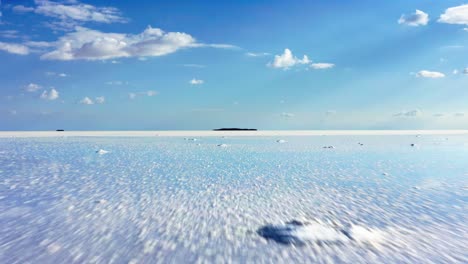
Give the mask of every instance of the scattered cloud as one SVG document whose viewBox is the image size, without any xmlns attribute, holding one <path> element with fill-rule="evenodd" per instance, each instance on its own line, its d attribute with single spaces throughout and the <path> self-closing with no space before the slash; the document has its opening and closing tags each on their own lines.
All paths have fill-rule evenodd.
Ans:
<svg viewBox="0 0 468 264">
<path fill-rule="evenodd" d="M 3 30 L 1 31 L 0 32 L 0 37 L 5 38 L 13 39 L 15 38 L 19 38 L 19 32 L 16 30 Z"/>
<path fill-rule="evenodd" d="M 417 77 L 428 78 L 442 78 L 446 75 L 440 72 L 434 71 L 420 70 L 416 75 Z"/>
<path fill-rule="evenodd" d="M 401 15 L 400 19 L 398 21 L 399 24 L 404 24 L 410 26 L 423 26 L 428 24 L 429 20 L 429 15 L 426 13 L 420 10 L 416 10 L 415 13 L 410 14 L 406 15 L 406 14 Z"/>
<path fill-rule="evenodd" d="M 335 65 L 336 64 L 328 63 L 313 63 L 309 65 L 311 66 L 310 67 L 314 69 L 329 69 L 334 67 Z"/>
<path fill-rule="evenodd" d="M 193 78 L 189 83 L 192 85 L 200 85 L 204 83 L 204 81 L 202 80 Z"/>
<path fill-rule="evenodd" d="M 88 97 L 84 97 L 83 99 L 78 102 L 81 104 L 88 105 L 92 105 L 94 104 L 93 100 Z"/>
<path fill-rule="evenodd" d="M 41 99 L 48 100 L 55 100 L 59 98 L 59 93 L 56 89 L 52 88 L 49 91 L 45 90 L 44 90 L 40 96 Z"/>
<path fill-rule="evenodd" d="M 394 116 L 399 117 L 416 117 L 421 115 L 423 113 L 418 109 L 414 109 L 416 110 L 404 111 L 400 112 L 396 114 L 394 114 Z"/>
<path fill-rule="evenodd" d="M 203 68 L 207 67 L 205 65 L 197 64 L 183 64 L 182 66 L 186 67 L 195 68 Z"/>
<path fill-rule="evenodd" d="M 446 9 L 444 13 L 440 15 L 440 17 L 437 21 L 441 23 L 453 24 L 457 24 L 468 25 L 468 4 L 464 4 L 464 5 L 457 6 Z"/>
<path fill-rule="evenodd" d="M 275 55 L 274 60 L 266 65 L 275 68 L 277 68 L 288 69 L 296 65 L 301 64 L 306 64 L 310 63 L 310 61 L 307 56 L 308 55 L 304 55 L 302 59 L 299 59 L 293 55 L 291 51 L 287 47 L 282 55 Z"/>
<path fill-rule="evenodd" d="M 39 85 L 34 83 L 31 83 L 29 84 L 25 87 L 25 90 L 28 92 L 35 92 L 43 88 L 42 87 L 42 86 Z"/>
<path fill-rule="evenodd" d="M 295 115 L 291 113 L 283 112 L 282 114 L 281 112 L 281 117 L 286 118 L 293 118 Z"/>
<path fill-rule="evenodd" d="M 105 103 L 105 98 L 104 96 L 100 96 L 95 98 L 95 102 L 98 104 L 102 104 Z"/>
<path fill-rule="evenodd" d="M 129 93 L 128 95 L 129 99 L 133 100 L 134 99 L 138 96 L 145 96 L 152 97 L 158 95 L 158 92 L 153 90 L 148 90 L 148 91 L 133 93 Z"/>
<path fill-rule="evenodd" d="M 104 84 L 111 85 L 126 85 L 130 83 L 127 81 L 109 81 Z"/>
<path fill-rule="evenodd" d="M 457 117 L 463 117 L 466 115 L 462 112 L 457 112 L 459 113 L 455 113 L 454 116 Z"/>
<path fill-rule="evenodd" d="M 456 75 L 457 73 L 458 75 L 459 71 L 458 69 L 454 69 L 452 72 L 452 74 Z"/>
<path fill-rule="evenodd" d="M 49 71 L 45 73 L 47 76 L 51 76 L 64 77 L 68 77 L 69 75 L 65 73 L 62 73 L 52 72 Z"/>
<path fill-rule="evenodd" d="M 255 53 L 253 52 L 249 52 L 245 53 L 247 55 L 245 56 L 254 57 L 262 57 L 271 55 L 270 53 L 262 52 Z"/>
<path fill-rule="evenodd" d="M 328 112 L 327 110 L 325 114 L 328 116 L 334 115 L 338 112 L 335 110 L 328 110 Z"/>
<path fill-rule="evenodd" d="M 12 10 L 15 12 L 20 13 L 32 12 L 36 9 L 32 7 L 27 7 L 23 5 L 15 5 L 17 6 L 13 6 Z"/>
<path fill-rule="evenodd" d="M 468 68 L 464 68 L 463 73 L 463 74 L 468 75 Z"/>
<path fill-rule="evenodd" d="M 440 117 L 438 118 L 443 117 L 446 115 L 442 113 L 437 113 L 432 116 L 436 117 Z"/>
<path fill-rule="evenodd" d="M 28 47 L 24 45 L 21 44 L 11 43 L 0 42 L 0 50 L 6 51 L 6 52 L 19 55 L 28 55 L 29 53 L 30 52 Z"/>
<path fill-rule="evenodd" d="M 150 90 L 149 89 L 146 93 L 147 96 L 151 97 L 156 95 L 159 93 L 156 91 Z"/>
</svg>

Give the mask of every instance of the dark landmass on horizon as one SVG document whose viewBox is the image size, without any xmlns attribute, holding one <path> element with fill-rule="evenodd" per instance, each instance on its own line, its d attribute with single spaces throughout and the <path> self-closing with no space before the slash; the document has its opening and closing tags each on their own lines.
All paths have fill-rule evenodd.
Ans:
<svg viewBox="0 0 468 264">
<path fill-rule="evenodd" d="M 213 129 L 213 131 L 257 131 L 257 129 L 241 128 L 221 128 L 217 129 Z"/>
</svg>

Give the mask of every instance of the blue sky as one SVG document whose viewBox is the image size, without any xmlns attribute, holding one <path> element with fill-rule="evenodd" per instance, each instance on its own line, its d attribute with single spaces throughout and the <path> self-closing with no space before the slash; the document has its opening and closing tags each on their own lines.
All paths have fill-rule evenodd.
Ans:
<svg viewBox="0 0 468 264">
<path fill-rule="evenodd" d="M 261 129 L 468 129 L 468 6 L 460 1 L 376 1 L 155 1 L 103 1 L 40 1 L 1 0 L 0 8 L 0 130 L 131 130 L 210 129 L 220 127 L 253 127 Z"/>
</svg>

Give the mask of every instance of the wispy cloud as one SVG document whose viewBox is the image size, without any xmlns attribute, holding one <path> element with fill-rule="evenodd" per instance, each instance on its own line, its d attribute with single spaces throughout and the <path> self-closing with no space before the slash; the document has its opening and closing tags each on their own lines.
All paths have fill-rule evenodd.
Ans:
<svg viewBox="0 0 468 264">
<path fill-rule="evenodd" d="M 22 44 L 12 43 L 0 42 L 0 51 L 5 51 L 9 53 L 20 55 L 28 55 L 30 52 L 29 48 L 26 46 Z"/>
<path fill-rule="evenodd" d="M 416 74 L 417 77 L 427 78 L 431 78 L 435 79 L 437 78 L 441 78 L 445 77 L 445 74 L 440 72 L 434 71 L 422 70 L 417 73 Z"/>
<path fill-rule="evenodd" d="M 53 18 L 54 20 L 45 24 L 55 30 L 68 30 L 87 22 L 102 23 L 124 23 L 128 21 L 128 19 L 124 18 L 119 10 L 113 7 L 98 7 L 88 4 L 84 4 L 77 1 L 66 1 L 34 0 L 35 6 L 16 5 L 11 9 L 15 12 L 20 13 L 32 12 L 41 15 Z"/>
<path fill-rule="evenodd" d="M 394 116 L 399 117 L 417 117 L 423 114 L 422 113 L 419 109 L 413 109 L 415 110 L 405 111 L 404 111 L 394 114 Z"/>
<path fill-rule="evenodd" d="M 310 64 L 310 66 L 312 69 L 330 69 L 334 67 L 336 65 L 332 63 L 314 63 Z"/>
<path fill-rule="evenodd" d="M 246 54 L 246 56 L 253 57 L 262 57 L 271 55 L 270 53 L 262 52 L 256 52 L 258 53 L 252 52 L 248 52 L 244 54 Z"/>
</svg>

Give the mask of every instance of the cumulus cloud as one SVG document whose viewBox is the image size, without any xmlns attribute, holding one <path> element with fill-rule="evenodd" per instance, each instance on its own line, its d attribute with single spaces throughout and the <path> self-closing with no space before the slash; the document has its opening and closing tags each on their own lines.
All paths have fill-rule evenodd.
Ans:
<svg viewBox="0 0 468 264">
<path fill-rule="evenodd" d="M 55 100 L 59 98 L 59 92 L 53 88 L 49 90 L 50 91 L 44 90 L 40 96 L 41 99 L 48 100 Z"/>
<path fill-rule="evenodd" d="M 5 51 L 9 53 L 20 55 L 26 55 L 30 52 L 28 47 L 24 45 L 21 44 L 11 43 L 0 42 L 0 50 Z"/>
<path fill-rule="evenodd" d="M 189 83 L 192 85 L 200 85 L 204 83 L 204 81 L 202 80 L 193 78 Z"/>
<path fill-rule="evenodd" d="M 440 72 L 434 71 L 420 70 L 416 75 L 417 77 L 428 78 L 442 78 L 446 75 Z"/>
<path fill-rule="evenodd" d="M 422 26 L 427 25 L 427 24 L 429 20 L 429 15 L 426 13 L 420 10 L 416 10 L 415 13 L 409 14 L 410 15 L 403 14 L 398 21 L 399 24 L 404 24 L 410 26 Z"/>
<path fill-rule="evenodd" d="M 335 65 L 331 63 L 314 63 L 310 64 L 310 67 L 314 69 L 329 69 L 334 67 Z"/>
<path fill-rule="evenodd" d="M 468 25 L 468 4 L 464 4 L 464 5 L 457 6 L 446 9 L 444 13 L 440 15 L 440 17 L 437 22 L 452 24 L 457 24 Z"/>
<path fill-rule="evenodd" d="M 86 105 L 90 105 L 94 104 L 93 100 L 88 97 L 85 97 L 78 103 Z"/>
<path fill-rule="evenodd" d="M 401 117 L 416 117 L 421 115 L 423 113 L 418 109 L 414 109 L 416 110 L 404 111 L 400 112 L 396 114 L 394 114 L 394 116 Z"/>
<path fill-rule="evenodd" d="M 31 83 L 29 84 L 25 87 L 25 90 L 28 92 L 35 92 L 43 88 L 42 87 L 42 86 L 39 85 L 34 83 Z"/>
<path fill-rule="evenodd" d="M 304 55 L 302 59 L 299 59 L 293 55 L 291 51 L 287 47 L 282 55 L 275 55 L 273 62 L 268 63 L 267 65 L 274 68 L 279 68 L 288 69 L 296 65 L 301 64 L 306 64 L 310 63 L 310 61 L 307 56 L 308 55 Z"/>
<path fill-rule="evenodd" d="M 466 68 L 463 70 L 463 74 L 468 75 L 468 68 Z"/>
<path fill-rule="evenodd" d="M 76 27 L 75 31 L 66 34 L 58 39 L 53 50 L 42 55 L 40 59 L 51 60 L 76 60 L 80 59 L 89 60 L 103 60 L 128 57 L 142 57 L 161 56 L 173 53 L 181 49 L 188 48 L 201 47 L 191 35 L 180 32 L 165 32 L 161 29 L 148 26 L 142 33 L 138 34 L 106 33 L 82 27 Z"/>
<path fill-rule="evenodd" d="M 98 104 L 102 104 L 105 103 L 105 98 L 104 96 L 100 96 L 95 98 L 95 102 Z"/>
</svg>

